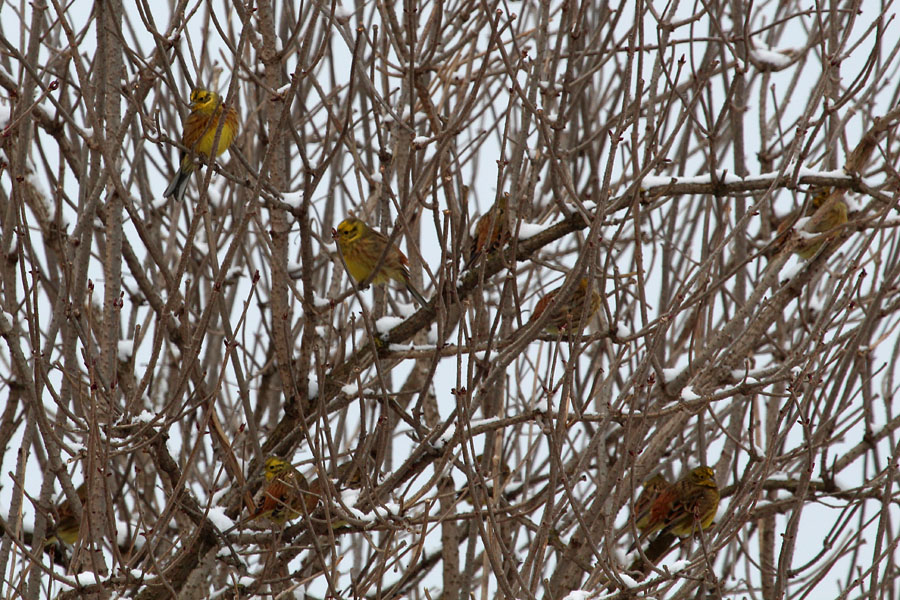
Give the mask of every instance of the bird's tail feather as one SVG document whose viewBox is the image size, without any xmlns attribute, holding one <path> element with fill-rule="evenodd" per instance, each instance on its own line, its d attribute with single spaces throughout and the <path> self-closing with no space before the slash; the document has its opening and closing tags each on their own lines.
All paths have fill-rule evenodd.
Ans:
<svg viewBox="0 0 900 600">
<path fill-rule="evenodd" d="M 420 304 L 420 306 L 425 306 L 428 302 L 415 288 L 409 281 L 406 281 L 406 287 L 409 292 Z"/>
<path fill-rule="evenodd" d="M 191 172 L 180 168 L 173 178 L 164 192 L 163 197 L 174 197 L 180 202 L 184 200 L 186 188 L 189 182 Z"/>
</svg>

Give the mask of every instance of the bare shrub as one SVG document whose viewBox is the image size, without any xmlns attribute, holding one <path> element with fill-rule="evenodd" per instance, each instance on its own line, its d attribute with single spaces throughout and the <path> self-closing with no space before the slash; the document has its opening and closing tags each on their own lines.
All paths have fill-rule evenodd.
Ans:
<svg viewBox="0 0 900 600">
<path fill-rule="evenodd" d="M 1 8 L 0 303 L 4 534 L 0 550 L 3 597 L 108 597 L 563 598 L 575 591 L 624 597 L 896 597 L 898 424 L 893 404 L 900 325 L 900 249 L 896 232 L 898 61 L 893 8 L 801 2 L 756 3 L 448 2 L 417 3 L 177 2 L 167 15 L 148 3 L 35 1 Z M 630 510 L 644 480 L 657 471 L 672 479 L 698 463 L 713 466 L 722 497 L 716 525 L 647 562 L 626 554 L 636 532 Z M 196 170 L 183 204 L 161 198 L 177 163 L 187 95 L 194 84 L 215 90 L 241 114 L 241 131 L 230 152 Z M 331 232 L 350 213 L 389 235 L 408 254 L 413 282 L 431 302 L 418 308 L 397 284 L 362 289 L 348 277 Z M 313 512 L 282 527 L 245 519 L 262 482 L 261 464 L 271 454 L 290 458 L 322 498 Z M 596 315 L 581 309 L 562 335 L 547 334 L 532 312 L 539 298 L 560 287 L 553 309 L 568 303 L 583 279 L 602 298 Z M 489 247 L 466 268 L 473 224 L 503 197 L 510 242 Z M 77 545 L 42 548 L 65 497 L 82 524 Z M 848 206 L 848 222 L 814 233 L 837 201 Z M 818 209 L 812 198 L 825 187 L 835 202 Z M 795 254 L 822 241 L 808 261 Z M 84 503 L 74 492 L 86 480 Z"/>
</svg>

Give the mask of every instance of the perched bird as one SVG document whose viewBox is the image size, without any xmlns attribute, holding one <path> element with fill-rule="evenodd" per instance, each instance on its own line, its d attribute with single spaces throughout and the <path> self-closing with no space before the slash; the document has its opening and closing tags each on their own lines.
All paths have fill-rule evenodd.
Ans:
<svg viewBox="0 0 900 600">
<path fill-rule="evenodd" d="M 558 335 L 569 332 L 581 323 L 582 316 L 585 311 L 588 283 L 587 279 L 582 278 L 569 299 L 567 303 L 557 306 L 544 325 L 544 331 L 552 335 Z M 561 287 L 550 292 L 539 300 L 528 322 L 532 323 L 541 317 L 561 289 Z M 600 307 L 600 295 L 592 290 L 590 304 L 587 309 L 584 322 L 585 326 Z"/>
<path fill-rule="evenodd" d="M 164 192 L 164 198 L 173 196 L 180 201 L 184 200 L 185 191 L 194 167 L 194 154 L 205 161 L 212 155 L 217 156 L 223 153 L 232 143 L 238 131 L 238 116 L 234 107 L 228 107 L 223 116 L 223 100 L 217 93 L 196 87 L 190 94 L 190 112 L 184 124 L 182 143 L 189 151 L 182 151 L 179 168 Z M 218 144 L 214 146 L 219 125 L 224 117 L 224 123 L 221 128 Z"/>
<path fill-rule="evenodd" d="M 364 484 L 363 474 L 358 466 L 352 459 L 336 467 L 333 473 L 329 477 L 337 490 L 352 489 L 360 489 Z M 325 485 L 319 477 L 311 482 L 309 486 L 310 492 L 318 497 L 322 497 Z"/>
<path fill-rule="evenodd" d="M 803 240 L 795 251 L 802 259 L 809 260 L 820 250 L 825 243 L 834 237 L 835 230 L 848 222 L 848 208 L 843 199 L 844 190 L 833 190 L 827 187 L 816 188 L 809 207 L 803 216 L 811 217 L 823 206 L 829 203 L 827 210 L 820 220 L 804 232 L 810 236 Z M 778 236 L 783 238 L 801 215 L 798 211 L 794 211 L 781 221 L 777 229 Z"/>
<path fill-rule="evenodd" d="M 352 217 L 348 217 L 338 225 L 335 238 L 348 270 L 355 281 L 362 283 L 371 277 L 370 284 L 381 284 L 392 280 L 404 283 L 410 294 L 423 306 L 428 302 L 411 284 L 407 257 L 381 233 L 371 228 L 362 220 Z M 379 270 L 372 275 L 377 265 Z"/>
<path fill-rule="evenodd" d="M 642 514 L 637 513 L 636 524 L 644 536 L 657 532 L 664 534 L 668 533 L 680 537 L 687 537 L 696 531 L 705 530 L 710 526 L 716 514 L 720 496 L 712 469 L 706 466 L 701 466 L 693 469 L 673 485 L 661 485 L 659 491 Z"/>
<path fill-rule="evenodd" d="M 278 457 L 273 456 L 267 458 L 264 465 L 264 473 L 267 483 L 264 489 L 262 498 L 256 510 L 247 520 L 254 520 L 266 518 L 278 525 L 294 519 L 303 514 L 304 503 L 308 513 L 314 510 L 320 498 L 311 493 L 306 478 L 288 462 Z"/>
<path fill-rule="evenodd" d="M 355 461 L 351 460 L 336 467 L 333 473 L 325 478 L 330 480 L 338 492 L 348 489 L 361 489 L 365 482 L 363 474 Z M 328 519 L 328 526 L 335 532 L 349 525 L 348 521 L 338 515 L 334 510 L 329 508 L 324 512 Z M 310 493 L 317 499 L 327 498 L 326 485 L 322 478 L 317 478 L 309 484 Z"/>
<path fill-rule="evenodd" d="M 477 222 L 474 234 L 471 240 L 466 262 L 467 267 L 471 267 L 479 257 L 486 253 L 502 248 L 510 240 L 510 233 L 507 218 L 508 194 L 503 193 L 491 209 L 481 216 Z"/>
<path fill-rule="evenodd" d="M 66 499 L 56 507 L 56 512 L 58 519 L 45 542 L 46 547 L 59 542 L 72 546 L 78 541 L 80 535 L 80 521 L 76 515 L 68 499 Z M 76 490 L 77 495 L 82 504 L 85 505 L 87 489 L 85 481 Z"/>
<path fill-rule="evenodd" d="M 507 463 L 501 460 L 498 465 L 499 469 L 499 473 L 483 473 L 486 481 L 489 487 L 486 489 L 480 489 L 480 496 L 483 501 L 482 505 L 486 505 L 494 496 L 493 486 L 496 485 L 502 488 L 508 481 L 513 473 Z M 466 485 L 461 491 L 458 496 L 458 500 L 470 504 L 474 505 L 472 491 L 472 485 Z M 484 455 L 481 454 L 475 457 L 474 463 L 480 467 L 483 463 Z M 496 480 L 491 480 L 492 475 Z"/>
<path fill-rule="evenodd" d="M 648 524 L 649 510 L 654 500 L 661 494 L 671 489 L 672 485 L 662 474 L 657 474 L 652 477 L 643 483 L 641 493 L 635 501 L 633 512 L 636 524 L 639 530 L 647 529 Z"/>
<path fill-rule="evenodd" d="M 352 459 L 338 466 L 335 471 L 333 478 L 339 488 L 354 489 L 360 489 L 364 484 L 365 480 L 362 471 L 355 461 Z"/>
</svg>

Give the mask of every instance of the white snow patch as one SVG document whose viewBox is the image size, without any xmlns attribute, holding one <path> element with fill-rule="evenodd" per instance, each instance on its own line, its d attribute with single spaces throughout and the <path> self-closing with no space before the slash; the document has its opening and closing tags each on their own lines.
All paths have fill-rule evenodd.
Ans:
<svg viewBox="0 0 900 600">
<path fill-rule="evenodd" d="M 713 179 L 710 173 L 694 176 L 675 176 L 671 175 L 655 176 L 647 176 L 643 178 L 641 185 L 641 189 L 645 191 L 658 187 L 664 187 L 673 183 L 692 184 L 696 184 L 700 185 L 712 183 Z M 773 181 L 777 174 L 765 174 L 749 175 L 745 177 L 740 177 L 724 169 L 716 172 L 715 177 L 715 181 L 719 183 L 758 182 Z"/>
<path fill-rule="evenodd" d="M 74 576 L 75 585 L 83 587 L 95 584 L 101 584 L 102 586 L 103 581 L 96 572 L 86 572 L 80 573 Z"/>
<path fill-rule="evenodd" d="M 676 573 L 685 570 L 690 564 L 689 560 L 680 559 L 682 560 L 677 560 L 671 565 L 668 568 L 671 573 Z"/>
<path fill-rule="evenodd" d="M 120 340 L 117 345 L 117 357 L 119 362 L 126 362 L 133 356 L 134 344 L 134 340 Z"/>
<path fill-rule="evenodd" d="M 419 345 L 413 344 L 390 344 L 388 349 L 395 352 L 418 351 L 433 351 L 437 349 L 436 345 L 432 344 Z"/>
<path fill-rule="evenodd" d="M 668 383 L 675 380 L 679 375 L 685 371 L 685 367 L 681 367 L 677 368 L 672 368 L 662 369 L 663 373 L 664 383 Z"/>
<path fill-rule="evenodd" d="M 181 448 L 181 441 L 180 437 L 173 435 L 169 435 L 166 441 L 166 446 L 168 451 L 172 458 L 177 461 L 180 454 Z"/>
<path fill-rule="evenodd" d="M 225 515 L 225 507 L 217 506 L 209 508 L 208 517 L 215 527 L 217 527 L 220 531 L 224 531 L 234 526 L 234 521 Z"/>
<path fill-rule="evenodd" d="M 798 259 L 793 262 L 787 262 L 783 268 L 780 275 L 782 281 L 787 281 L 792 279 L 804 268 L 804 263 Z"/>
<path fill-rule="evenodd" d="M 441 449 L 443 448 L 452 441 L 456 434 L 456 425 L 450 428 L 434 442 L 435 449 Z"/>
<path fill-rule="evenodd" d="M 283 194 L 282 201 L 293 208 L 300 208 L 302 204 L 303 200 L 303 192 L 296 192 L 294 193 L 289 193 Z"/>
<path fill-rule="evenodd" d="M 151 423 L 157 416 L 153 413 L 152 413 L 145 409 L 145 410 L 140 413 L 135 419 L 136 422 L 141 423 Z"/>
<path fill-rule="evenodd" d="M 329 299 L 321 297 L 315 294 L 313 296 L 313 305 L 317 308 L 323 308 L 330 307 L 331 303 Z"/>
<path fill-rule="evenodd" d="M 548 229 L 550 225 L 533 224 L 525 222 L 519 224 L 519 240 L 526 240 L 539 234 Z"/>
<path fill-rule="evenodd" d="M 398 325 L 403 322 L 403 318 L 392 316 L 386 316 L 376 320 L 375 325 L 376 331 L 380 334 L 385 334 Z"/>
<path fill-rule="evenodd" d="M 391 502 L 387 502 L 382 505 L 376 505 L 374 508 L 374 512 L 383 518 L 386 518 L 393 515 L 399 516 L 401 512 L 399 504 Z"/>
<path fill-rule="evenodd" d="M 485 425 L 488 425 L 499 421 L 499 417 L 491 417 L 493 418 L 479 419 L 470 421 L 468 428 L 474 428 Z"/>
<path fill-rule="evenodd" d="M 354 506 L 357 502 L 361 493 L 360 490 L 346 489 L 341 492 L 341 502 L 345 505 L 349 507 Z"/>
<path fill-rule="evenodd" d="M 682 391 L 681 396 L 682 400 L 687 401 L 693 401 L 700 400 L 701 396 L 694 390 L 693 386 L 686 386 Z"/>
<path fill-rule="evenodd" d="M 752 59 L 776 69 L 783 69 L 791 64 L 791 58 L 786 54 L 768 49 L 759 48 L 750 51 Z"/>
<path fill-rule="evenodd" d="M 844 198 L 844 202 L 847 206 L 849 213 L 857 212 L 861 211 L 864 207 L 864 203 L 860 202 L 856 197 L 846 196 Z M 874 187 L 876 188 L 881 187 L 885 183 L 872 181 L 870 187 Z M 866 182 L 867 184 L 870 182 Z"/>
<path fill-rule="evenodd" d="M 368 523 L 374 522 L 377 518 L 376 510 L 371 512 L 366 513 L 359 510 L 353 507 L 348 505 L 348 512 L 356 519 L 363 522 Z"/>
<path fill-rule="evenodd" d="M 641 190 L 649 190 L 658 187 L 663 187 L 670 184 L 678 182 L 680 178 L 673 176 L 645 176 L 642 181 Z"/>
<path fill-rule="evenodd" d="M 842 169 L 827 171 L 804 168 L 799 168 L 798 173 L 799 177 L 809 176 L 833 178 L 848 179 L 852 178 Z"/>
<path fill-rule="evenodd" d="M 342 393 L 348 396 L 353 396 L 357 395 L 359 389 L 356 384 L 347 384 L 342 387 L 341 390 Z"/>
</svg>

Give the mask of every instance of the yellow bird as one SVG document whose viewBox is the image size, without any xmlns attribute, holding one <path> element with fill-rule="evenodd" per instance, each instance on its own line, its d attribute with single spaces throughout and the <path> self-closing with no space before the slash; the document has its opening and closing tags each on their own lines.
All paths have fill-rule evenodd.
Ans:
<svg viewBox="0 0 900 600">
<path fill-rule="evenodd" d="M 647 529 L 649 523 L 648 514 L 654 500 L 661 494 L 671 489 L 672 485 L 662 474 L 656 474 L 648 480 L 643 483 L 642 491 L 635 502 L 634 508 L 634 512 L 636 524 L 639 530 Z"/>
<path fill-rule="evenodd" d="M 808 260 L 815 256 L 824 244 L 836 236 L 839 228 L 848 222 L 848 207 L 843 198 L 845 191 L 824 187 L 815 189 L 811 204 L 804 216 L 811 217 L 823 206 L 830 202 L 826 212 L 817 223 L 811 226 L 807 233 L 816 235 L 804 240 L 795 251 L 802 259 Z M 790 228 L 798 219 L 799 213 L 795 211 L 782 220 L 778 227 L 777 233 L 780 237 L 786 235 Z"/>
<path fill-rule="evenodd" d="M 466 262 L 467 267 L 471 267 L 479 257 L 486 253 L 502 248 L 511 239 L 507 219 L 508 194 L 502 194 L 497 200 L 496 204 L 477 221 L 475 232 L 470 244 Z"/>
<path fill-rule="evenodd" d="M 720 497 L 713 470 L 705 465 L 693 469 L 673 485 L 659 485 L 659 491 L 649 504 L 641 513 L 636 512 L 636 525 L 643 534 L 650 534 L 658 531 L 675 535 L 679 537 L 687 537 L 696 531 L 705 530 L 711 525 L 717 512 Z"/>
<path fill-rule="evenodd" d="M 45 542 L 45 546 L 49 546 L 60 541 L 70 546 L 75 544 L 78 540 L 80 536 L 80 521 L 75 514 L 74 509 L 71 505 L 68 498 L 57 506 L 56 511 L 59 518 Z M 77 495 L 83 506 L 86 501 L 86 482 L 83 482 L 76 490 Z"/>
<path fill-rule="evenodd" d="M 551 335 L 558 335 L 569 332 L 580 323 L 584 312 L 588 285 L 587 279 L 582 278 L 566 304 L 557 306 L 545 324 L 544 330 Z M 529 323 L 536 321 L 547 309 L 562 287 L 550 292 L 539 300 L 530 318 Z M 597 292 L 593 291 L 584 321 L 585 326 L 600 307 L 600 296 Z"/>
<path fill-rule="evenodd" d="M 373 229 L 360 219 L 348 217 L 337 226 L 336 241 L 350 274 L 356 282 L 361 283 L 370 278 L 371 284 L 382 284 L 392 280 L 404 283 L 410 294 L 423 306 L 428 302 L 411 284 L 407 257 L 381 233 Z M 373 271 L 380 262 L 377 272 L 372 276 Z"/>
<path fill-rule="evenodd" d="M 265 518 L 277 524 L 281 524 L 294 519 L 303 514 L 304 503 L 308 513 L 314 510 L 319 501 L 318 497 L 310 492 L 310 488 L 304 476 L 292 466 L 289 462 L 277 457 L 273 456 L 267 458 L 264 465 L 264 475 L 267 481 L 260 504 L 248 520 L 255 520 Z"/>
<path fill-rule="evenodd" d="M 182 151 L 179 169 L 170 182 L 164 193 L 164 197 L 174 197 L 179 201 L 183 201 L 187 185 L 194 168 L 194 155 L 206 162 L 211 155 L 218 156 L 230 147 L 238 131 L 238 116 L 234 107 L 224 109 L 223 100 L 217 93 L 196 87 L 190 94 L 190 112 L 185 122 L 181 143 L 190 151 Z M 218 142 L 214 147 L 219 125 L 224 118 Z"/>
<path fill-rule="evenodd" d="M 483 507 L 494 498 L 494 489 L 493 485 L 497 485 L 501 488 L 509 481 L 512 475 L 512 471 L 507 463 L 501 460 L 498 465 L 499 469 L 499 473 L 494 474 L 488 473 L 484 473 L 484 478 L 490 487 L 486 489 L 480 489 L 480 495 L 484 502 Z M 472 494 L 473 483 L 469 483 L 460 492 L 457 497 L 459 501 L 474 505 Z M 480 466 L 483 464 L 484 457 L 482 453 L 475 457 L 474 463 Z M 474 485 L 480 486 L 480 484 L 476 483 Z M 494 478 L 495 482 L 490 480 Z"/>
</svg>

